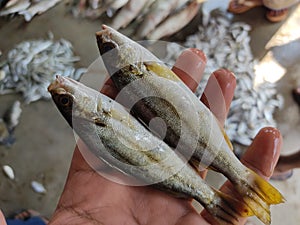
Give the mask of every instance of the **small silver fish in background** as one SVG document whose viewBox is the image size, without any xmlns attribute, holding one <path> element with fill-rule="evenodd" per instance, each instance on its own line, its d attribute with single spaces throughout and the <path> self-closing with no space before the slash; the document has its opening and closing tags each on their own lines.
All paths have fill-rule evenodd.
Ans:
<svg viewBox="0 0 300 225">
<path fill-rule="evenodd" d="M 151 185 L 163 191 L 182 197 L 189 198 L 193 198 L 203 205 L 212 216 L 222 225 L 237 224 L 239 216 L 248 216 L 252 215 L 252 211 L 242 202 L 236 200 L 212 188 L 202 180 L 196 171 L 182 160 L 168 145 L 153 135 L 142 125 L 126 111 L 124 107 L 110 98 L 71 79 L 58 76 L 56 79 L 48 88 L 57 107 L 69 124 L 90 149 L 94 155 L 100 158 L 109 165 L 125 174 L 137 179 L 147 185 Z"/>
<path fill-rule="evenodd" d="M 149 33 L 153 31 L 157 25 L 165 19 L 170 13 L 171 12 L 176 9 L 178 1 L 179 0 L 168 1 L 170 0 L 159 0 L 161 1 L 156 1 L 149 7 L 151 7 L 145 18 L 141 24 L 140 24 L 136 34 L 138 38 L 142 38 L 146 37 Z"/>
<path fill-rule="evenodd" d="M 95 2 L 98 3 L 93 5 L 94 1 L 84 1 L 84 5 L 82 1 L 74 0 L 69 0 L 72 12 L 75 17 L 84 17 L 92 19 L 99 18 L 105 12 L 110 19 L 109 23 L 111 27 L 117 30 L 122 28 L 126 28 L 131 25 L 133 25 L 134 29 L 133 35 L 138 38 L 160 38 L 171 35 L 180 30 L 192 20 L 199 12 L 200 4 L 206 0 L 130 0 L 126 0 L 102 1 L 102 4 L 98 4 L 99 0 Z"/>
<path fill-rule="evenodd" d="M 44 39 L 26 41 L 22 42 L 8 52 L 6 61 L 1 65 L 0 70 L 4 75 L 0 82 L 0 94 L 15 93 L 22 93 L 25 103 L 29 103 L 41 99 L 48 99 L 51 97 L 47 91 L 47 88 L 53 79 L 56 73 L 60 73 L 64 76 L 70 77 L 76 80 L 80 79 L 81 75 L 87 70 L 83 68 L 74 69 L 74 63 L 80 61 L 79 57 L 74 55 L 72 44 L 63 38 L 55 42 L 51 36 L 49 39 L 43 40 Z"/>
<path fill-rule="evenodd" d="M 51 8 L 63 0 L 42 0 L 44 1 L 40 1 L 32 5 L 28 8 L 25 10 L 19 12 L 19 14 L 24 16 L 25 21 L 29 22 L 35 15 L 39 15 L 43 13 Z"/>
<path fill-rule="evenodd" d="M 34 191 L 35 192 L 41 194 L 46 194 L 47 190 L 46 189 L 42 183 L 36 181 L 32 181 L 31 184 L 31 186 Z"/>
<path fill-rule="evenodd" d="M 0 11 L 0 16 L 6 16 L 12 14 L 18 13 L 20 11 L 27 9 L 30 5 L 31 4 L 29 0 L 20 0 L 15 2 L 13 3 L 15 4 L 9 4 L 10 2 L 10 0 L 7 4 L 7 8 L 5 5 Z"/>
<path fill-rule="evenodd" d="M 17 1 L 13 0 L 11 1 L 7 1 L 5 5 L 4 3 L 0 12 L 0 16 L 4 16 L 16 14 L 23 15 L 26 22 L 27 21 L 28 22 L 32 20 L 32 19 L 35 15 L 39 15 L 43 13 L 51 8 L 63 0 L 44 0 L 40 1 L 28 0 L 19 0 Z"/>
<path fill-rule="evenodd" d="M 163 37 L 168 36 L 178 31 L 184 27 L 195 17 L 199 10 L 200 6 L 200 4 L 195 1 L 193 1 L 180 11 L 171 15 L 151 32 L 147 35 L 147 38 L 150 39 L 157 40 Z"/>
<path fill-rule="evenodd" d="M 22 112 L 21 105 L 20 101 L 16 100 L 12 105 L 6 112 L 4 116 L 4 120 L 6 123 L 9 131 L 12 132 L 19 123 L 19 119 L 21 115 Z"/>
<path fill-rule="evenodd" d="M 192 158 L 187 159 L 197 168 L 200 164 L 206 166 L 223 174 L 232 182 L 235 189 L 257 217 L 266 224 L 270 224 L 271 220 L 270 213 L 270 204 L 278 204 L 284 202 L 284 198 L 279 191 L 253 171 L 243 165 L 234 154 L 232 145 L 224 130 L 212 113 L 177 76 L 174 72 L 145 48 L 110 27 L 103 25 L 103 30 L 96 33 L 97 43 L 105 65 L 115 85 L 132 107 L 128 107 L 138 119 L 142 120 L 147 126 L 154 117 L 160 117 L 165 123 L 167 127 L 167 131 L 164 140 L 169 145 L 174 148 L 177 146 L 178 150 L 185 156 L 192 152 Z M 182 139 L 182 127 L 188 128 L 186 132 L 191 135 Z M 173 109 L 169 105 L 184 106 Z M 199 133 L 198 139 L 195 140 L 193 134 Z M 183 143 L 178 147 L 179 142 Z M 138 101 L 132 101 L 138 99 Z"/>
<path fill-rule="evenodd" d="M 140 12 L 147 3 L 147 0 L 131 0 L 127 2 L 127 3 L 117 14 L 114 18 L 111 24 L 111 26 L 115 28 L 116 29 L 124 28 L 133 21 L 135 17 L 137 17 Z"/>
<path fill-rule="evenodd" d="M 2 169 L 4 173 L 9 179 L 13 180 L 15 179 L 15 175 L 14 171 L 12 167 L 8 165 L 3 165 Z"/>
<path fill-rule="evenodd" d="M 20 101 L 15 101 L 10 108 L 8 108 L 4 114 L 3 118 L 4 119 L 0 118 L 0 144 L 7 146 L 11 146 L 15 141 L 14 132 L 16 126 L 18 125 L 22 110 L 20 105 L 21 105 Z"/>
<path fill-rule="evenodd" d="M 225 127 L 226 132 L 233 144 L 235 153 L 240 156 L 245 152 L 245 147 L 250 145 L 252 141 L 260 129 L 267 126 L 277 127 L 277 122 L 274 116 L 275 112 L 282 111 L 284 103 L 284 99 L 282 95 L 278 90 L 275 83 L 263 82 L 257 86 L 257 66 L 259 65 L 252 53 L 250 43 L 251 37 L 249 33 L 252 29 L 250 25 L 243 22 L 232 21 L 228 15 L 221 11 L 215 11 L 211 14 L 208 13 L 211 9 L 208 2 L 207 6 L 201 9 L 208 12 L 201 12 L 207 16 L 202 18 L 202 24 L 199 24 L 198 29 L 195 33 L 186 37 L 186 41 L 182 44 L 186 48 L 199 48 L 207 55 L 207 62 L 203 77 L 196 93 L 197 96 L 201 96 L 209 77 L 212 72 L 220 68 L 226 68 L 234 72 L 237 81 L 235 93 L 226 122 Z M 176 43 L 168 43 L 166 49 L 167 55 L 164 61 L 172 65 L 174 64 L 182 50 Z"/>
<path fill-rule="evenodd" d="M 112 17 L 118 9 L 122 8 L 129 0 L 116 0 L 107 8 L 106 13 L 109 17 Z"/>
</svg>

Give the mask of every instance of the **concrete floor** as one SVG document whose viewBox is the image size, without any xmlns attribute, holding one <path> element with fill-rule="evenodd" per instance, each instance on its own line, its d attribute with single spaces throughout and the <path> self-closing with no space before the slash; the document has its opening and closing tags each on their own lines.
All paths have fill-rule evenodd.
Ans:
<svg viewBox="0 0 300 225">
<path fill-rule="evenodd" d="M 16 130 L 15 135 L 18 141 L 10 148 L 0 147 L 0 165 L 9 164 L 14 168 L 16 176 L 14 182 L 8 179 L 0 172 L 0 207 L 6 215 L 20 208 L 32 208 L 40 211 L 43 215 L 50 216 L 54 210 L 65 181 L 75 143 L 73 133 L 51 102 L 39 101 L 28 105 L 22 105 L 23 112 L 20 123 Z M 0 48 L 4 55 L 16 44 L 24 40 L 46 37 L 48 30 L 52 31 L 56 39 L 63 38 L 71 41 L 77 54 L 82 58 L 78 65 L 88 67 L 99 55 L 95 40 L 94 33 L 99 30 L 101 23 L 97 21 L 80 21 L 65 13 L 65 5 L 61 4 L 35 19 L 29 23 L 24 23 L 21 18 L 14 18 L 10 20 L 0 19 Z M 262 8 L 258 8 L 239 16 L 235 17 L 235 20 L 241 20 L 250 24 L 253 28 L 251 35 L 252 39 L 251 44 L 254 56 L 260 60 L 268 52 L 265 47 L 271 39 L 277 33 L 284 23 L 271 24 L 264 19 L 264 13 Z M 296 184 L 296 177 L 300 175 L 298 170 L 290 181 L 275 183 L 283 193 L 288 195 L 289 202 L 281 206 L 280 210 L 275 211 L 273 224 L 284 224 L 279 222 L 286 218 L 286 213 L 293 211 L 297 219 L 285 224 L 296 225 L 300 219 L 296 211 L 300 209 L 300 204 L 295 200 L 299 198 L 300 184 Z M 296 66 L 300 58 L 295 58 L 295 54 L 279 58 L 286 51 L 284 47 L 273 47 L 272 50 L 279 60 L 287 67 L 291 68 L 289 72 L 297 70 Z M 299 123 L 294 123 L 293 134 L 289 135 L 285 126 L 284 115 L 281 125 L 285 131 L 285 142 L 284 149 L 291 149 L 296 150 L 300 145 L 294 143 L 299 131 Z M 21 97 L 17 95 L 0 96 L 0 115 L 16 99 Z M 32 191 L 29 183 L 33 180 L 37 180 L 44 184 L 47 190 L 47 194 L 38 194 Z M 94 83 L 99 83 L 99 77 L 84 78 L 86 84 L 93 84 L 93 88 L 98 86 Z M 299 39 L 295 39 L 295 46 L 299 46 Z M 282 82 L 282 87 L 291 81 Z M 283 91 L 289 96 L 287 87 Z M 292 62 L 293 63 L 285 64 L 282 62 Z"/>
</svg>

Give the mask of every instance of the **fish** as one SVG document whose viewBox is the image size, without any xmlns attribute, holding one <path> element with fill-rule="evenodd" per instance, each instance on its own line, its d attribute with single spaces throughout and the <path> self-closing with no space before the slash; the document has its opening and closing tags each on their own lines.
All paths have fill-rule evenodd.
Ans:
<svg viewBox="0 0 300 225">
<path fill-rule="evenodd" d="M 39 15 L 51 8 L 61 1 L 63 0 L 43 0 L 45 1 L 41 1 L 31 6 L 25 10 L 19 12 L 19 14 L 24 16 L 25 21 L 31 21 L 31 20 L 35 15 Z"/>
<path fill-rule="evenodd" d="M 21 0 L 12 5 L 8 7 L 1 10 L 0 12 L 0 16 L 5 16 L 11 14 L 16 13 L 23 10 L 27 9 L 31 4 L 29 0 Z"/>
<path fill-rule="evenodd" d="M 151 7 L 151 5 L 157 0 L 148 0 L 144 6 L 143 7 L 141 11 L 137 17 L 136 20 L 140 22 L 141 21 L 145 18 L 144 17 L 148 12 Z"/>
<path fill-rule="evenodd" d="M 9 179 L 13 180 L 15 179 L 15 175 L 14 171 L 12 167 L 8 165 L 4 165 L 3 164 L 2 169 L 4 173 Z"/>
<path fill-rule="evenodd" d="M 111 22 L 110 26 L 117 30 L 125 27 L 136 17 L 143 8 L 143 7 L 147 2 L 147 0 L 129 0 L 125 6 L 121 9 L 113 19 L 112 24 Z"/>
<path fill-rule="evenodd" d="M 20 101 L 16 100 L 12 105 L 5 113 L 3 118 L 6 124 L 7 124 L 7 129 L 8 127 L 9 132 L 12 132 L 19 123 L 19 120 L 22 112 L 21 105 Z"/>
<path fill-rule="evenodd" d="M 252 211 L 243 203 L 225 194 L 210 187 L 197 173 L 194 169 L 187 164 L 165 143 L 153 135 L 133 117 L 128 113 L 124 107 L 110 98 L 72 79 L 60 76 L 57 76 L 55 80 L 49 85 L 48 90 L 51 94 L 52 98 L 58 109 L 65 119 L 94 155 L 101 159 L 108 165 L 123 173 L 139 180 L 142 185 L 151 185 L 155 188 L 182 198 L 193 198 L 203 205 L 206 210 L 222 225 L 234 224 L 238 224 L 238 217 L 252 215 Z"/>
<path fill-rule="evenodd" d="M 160 1 L 155 1 L 150 7 L 149 11 L 145 17 L 145 18 L 137 30 L 136 36 L 139 38 L 143 38 L 147 36 L 150 32 L 154 30 L 156 26 L 168 16 L 170 12 L 174 10 L 176 8 L 178 0 L 168 1 L 170 0 L 158 0 Z"/>
<path fill-rule="evenodd" d="M 19 43 L 9 51 L 5 60 L 0 66 L 0 94 L 15 93 L 21 93 L 26 104 L 43 98 L 48 99 L 51 97 L 47 90 L 47 88 L 53 79 L 55 74 L 58 72 L 62 75 L 71 77 L 74 79 L 79 79 L 80 77 L 86 70 L 85 68 L 75 68 L 73 64 L 81 59 L 79 57 L 74 55 L 72 44 L 68 40 L 62 39 L 55 41 L 53 39 L 53 35 L 49 34 L 49 39 L 44 39 L 30 40 Z M 17 110 L 14 115 L 18 115 Z"/>
<path fill-rule="evenodd" d="M 107 70 L 119 93 L 116 99 L 131 110 L 132 114 L 146 125 L 150 123 L 153 118 L 158 117 L 162 119 L 167 130 L 163 139 L 170 147 L 178 149 L 184 157 L 190 157 L 189 161 L 195 168 L 200 165 L 221 173 L 227 177 L 232 183 L 235 189 L 240 195 L 242 199 L 259 219 L 266 224 L 270 224 L 271 220 L 270 215 L 270 205 L 282 203 L 286 200 L 279 191 L 253 171 L 242 164 L 234 154 L 232 145 L 227 135 L 213 114 L 194 94 L 180 79 L 175 73 L 148 50 L 132 40 L 113 29 L 103 24 L 102 30 L 96 33 L 96 37 L 99 50 Z M 158 131 L 161 127 L 157 126 Z"/>
<path fill-rule="evenodd" d="M 4 8 L 6 6 L 9 1 L 10 0 L 0 0 L 0 9 Z"/>
<path fill-rule="evenodd" d="M 45 194 L 47 191 L 43 184 L 36 181 L 32 181 L 31 184 L 32 189 L 37 193 L 41 194 Z"/>
<path fill-rule="evenodd" d="M 85 16 L 90 18 L 93 19 L 99 18 L 105 11 L 107 11 L 109 7 L 117 1 L 112 0 L 108 0 L 100 1 L 102 2 L 95 0 L 97 1 L 89 1 L 86 5 L 85 3 L 83 8 L 86 8 Z M 82 10 L 83 12 L 85 11 L 83 10 Z"/>
<path fill-rule="evenodd" d="M 174 14 L 169 17 L 159 25 L 155 29 L 154 31 L 150 33 L 147 37 L 149 39 L 156 40 L 161 38 L 167 36 L 171 35 L 182 29 L 184 27 L 195 17 L 198 12 L 200 7 L 199 3 L 196 2 L 198 1 L 193 1 L 187 6 L 182 10 Z"/>
<path fill-rule="evenodd" d="M 112 17 L 118 9 L 122 8 L 129 0 L 115 0 L 107 9 L 107 10 L 106 14 L 110 17 Z"/>
</svg>

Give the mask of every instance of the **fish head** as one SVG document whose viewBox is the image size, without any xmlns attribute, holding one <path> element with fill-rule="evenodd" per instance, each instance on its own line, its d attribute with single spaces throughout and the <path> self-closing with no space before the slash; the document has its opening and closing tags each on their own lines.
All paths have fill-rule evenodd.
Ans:
<svg viewBox="0 0 300 225">
<path fill-rule="evenodd" d="M 69 78 L 60 76 L 56 76 L 56 79 L 49 85 L 48 90 L 50 93 L 54 102 L 61 113 L 71 126 L 73 127 L 74 118 L 87 120 L 91 120 L 97 112 L 97 107 L 102 103 L 99 99 L 99 93 L 96 91 L 87 87 L 76 81 Z"/>
<path fill-rule="evenodd" d="M 102 30 L 96 33 L 96 37 L 99 50 L 106 67 L 111 75 L 115 73 L 122 68 L 126 68 L 133 65 L 141 65 L 145 62 L 161 62 L 158 58 L 145 48 L 141 45 L 122 34 L 110 27 L 102 24 Z"/>
</svg>

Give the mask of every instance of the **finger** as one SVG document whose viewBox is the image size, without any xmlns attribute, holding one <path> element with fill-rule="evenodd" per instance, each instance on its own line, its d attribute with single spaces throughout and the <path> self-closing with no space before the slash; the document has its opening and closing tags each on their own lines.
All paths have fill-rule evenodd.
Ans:
<svg viewBox="0 0 300 225">
<path fill-rule="evenodd" d="M 231 71 L 224 69 L 219 69 L 212 74 L 209 79 L 205 88 L 203 95 L 201 96 L 201 100 L 214 114 L 221 124 L 223 126 L 229 110 L 231 102 L 233 98 L 236 85 L 236 80 L 234 75 Z"/>
<path fill-rule="evenodd" d="M 254 139 L 254 140 L 245 153 L 242 158 L 241 161 L 245 166 L 251 169 L 261 176 L 267 180 L 272 176 L 274 169 L 278 161 L 282 144 L 282 137 L 279 131 L 275 128 L 269 127 L 261 129 Z M 236 194 L 232 191 L 233 187 L 230 182 L 226 182 L 221 188 L 222 191 L 229 194 Z"/>
<path fill-rule="evenodd" d="M 244 155 L 241 161 L 246 166 L 254 171 L 265 179 L 268 180 L 271 176 L 274 170 L 276 164 L 278 160 L 282 143 L 282 137 L 280 133 L 276 128 L 266 127 L 261 130 L 256 136 L 253 142 Z M 232 196 L 239 196 L 234 189 L 234 186 L 228 181 L 219 189 L 223 192 Z M 213 219 L 205 210 L 200 214 L 209 221 L 213 221 Z M 241 225 L 245 223 L 246 218 L 240 218 L 239 220 Z"/>
<path fill-rule="evenodd" d="M 206 62 L 206 57 L 204 53 L 202 51 L 195 48 L 190 48 L 184 51 L 183 51 L 176 61 L 172 69 L 173 72 L 177 74 L 184 83 L 194 92 L 196 89 L 202 77 L 205 68 Z"/>
<path fill-rule="evenodd" d="M 247 151 L 244 155 L 242 159 L 243 164 L 250 168 L 266 179 L 269 179 L 272 175 L 275 167 L 278 161 L 282 144 L 282 137 L 279 131 L 275 128 L 270 127 L 266 127 L 261 130 L 255 138 L 253 142 Z"/>
</svg>

